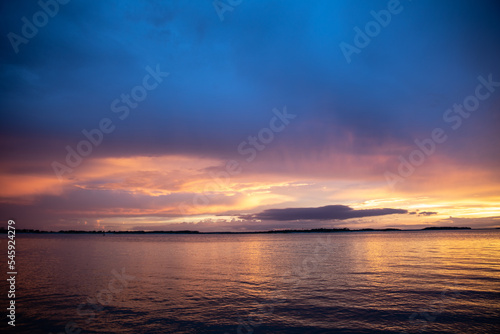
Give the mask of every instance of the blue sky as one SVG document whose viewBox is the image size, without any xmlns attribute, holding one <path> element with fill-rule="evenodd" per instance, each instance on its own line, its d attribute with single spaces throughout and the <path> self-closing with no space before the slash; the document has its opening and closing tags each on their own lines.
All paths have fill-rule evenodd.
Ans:
<svg viewBox="0 0 500 334">
<path fill-rule="evenodd" d="M 399 1 L 400 10 L 348 64 L 339 44 L 354 44 L 355 26 L 363 30 L 373 18 L 371 11 L 387 10 L 389 1 L 243 1 L 220 18 L 211 1 L 107 1 L 91 2 L 74 0 L 58 5 L 57 13 L 16 53 L 7 34 L 22 34 L 23 16 L 31 22 L 41 8 L 37 1 L 1 2 L 0 98 L 1 108 L 2 183 L 7 190 L 1 198 L 3 216 L 26 216 L 27 224 L 48 229 L 57 226 L 74 227 L 75 221 L 92 221 L 92 227 L 102 227 L 96 221 L 107 221 L 107 226 L 141 226 L 137 219 L 173 224 L 249 214 L 275 208 L 335 205 L 363 206 L 368 201 L 396 198 L 409 199 L 405 207 L 389 201 L 390 208 L 412 211 L 418 198 L 429 197 L 429 205 L 444 205 L 442 218 L 468 213 L 453 211 L 453 203 L 442 204 L 443 196 L 433 197 L 433 187 L 421 188 L 423 180 L 443 179 L 440 173 L 457 175 L 441 186 L 455 187 L 458 180 L 479 174 L 481 181 L 473 187 L 463 181 L 460 204 L 475 194 L 486 201 L 475 206 L 478 218 L 496 216 L 499 179 L 494 170 L 499 164 L 499 94 L 493 92 L 455 132 L 443 120 L 443 112 L 473 93 L 480 75 L 500 82 L 500 40 L 499 5 L 494 1 Z M 237 145 L 269 124 L 273 108 L 284 109 L 297 116 L 241 174 L 231 180 L 232 189 L 218 189 L 213 197 L 222 196 L 225 207 L 201 208 L 187 215 L 176 211 L 182 196 L 189 198 L 204 190 L 194 187 L 207 170 L 220 168 L 229 159 L 239 159 Z M 449 138 L 417 173 L 392 193 L 376 194 L 385 182 L 384 172 L 397 170 L 398 157 L 412 151 L 415 138 L 427 138 L 435 127 L 445 128 Z M 84 138 L 81 130 L 97 128 L 101 119 L 110 118 L 117 129 L 103 137 L 102 144 L 61 182 L 54 174 L 52 161 L 64 162 L 67 145 L 74 147 Z M 170 73 L 123 121 L 110 108 L 111 102 L 143 82 L 147 66 Z M 328 188 L 326 201 L 312 191 L 287 198 L 276 188 L 303 182 L 316 189 Z M 263 189 L 273 189 L 265 199 L 242 205 L 238 190 L 251 183 Z M 349 197 L 344 193 L 361 184 L 373 191 Z M 50 206 L 66 197 L 74 211 L 63 214 L 60 206 Z M 119 161 L 136 161 L 139 166 L 121 171 Z M 150 208 L 159 196 L 177 197 L 154 208 Z M 39 184 L 30 191 L 28 184 L 15 187 L 17 178 Z M 102 197 L 99 209 L 83 199 Z M 115 174 L 99 168 L 108 163 L 115 166 Z M 170 184 L 152 194 L 152 184 Z M 158 159 L 144 167 L 144 158 Z M 39 223 L 32 221 L 35 216 L 45 217 Z M 132 204 L 119 198 L 132 196 Z M 137 206 L 133 213 L 123 209 Z M 340 191 L 347 197 L 333 195 Z"/>
</svg>

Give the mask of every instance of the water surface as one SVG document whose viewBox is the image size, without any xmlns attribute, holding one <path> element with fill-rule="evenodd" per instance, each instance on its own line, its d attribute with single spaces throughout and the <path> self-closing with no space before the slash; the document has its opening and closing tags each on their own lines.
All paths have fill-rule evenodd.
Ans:
<svg viewBox="0 0 500 334">
<path fill-rule="evenodd" d="M 65 330 L 84 333 L 417 333 L 422 332 L 445 333 L 498 333 L 500 329 L 497 323 L 500 316 L 500 230 L 467 230 L 461 231 L 375 232 L 226 235 L 50 235 L 26 234 L 17 236 L 17 333 L 59 333 Z"/>
</svg>

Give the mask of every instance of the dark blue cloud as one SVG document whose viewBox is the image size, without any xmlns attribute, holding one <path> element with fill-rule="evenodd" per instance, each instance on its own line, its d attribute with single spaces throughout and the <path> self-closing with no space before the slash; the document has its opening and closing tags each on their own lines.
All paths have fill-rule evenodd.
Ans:
<svg viewBox="0 0 500 334">
<path fill-rule="evenodd" d="M 402 214 L 407 213 L 407 210 L 386 208 L 378 209 L 369 209 L 357 210 L 344 205 L 330 205 L 326 206 L 313 208 L 296 208 L 274 209 L 268 209 L 256 214 L 244 215 L 239 217 L 240 219 L 251 220 L 264 220 L 279 221 L 302 220 L 342 220 L 356 218 L 394 214 Z"/>
<path fill-rule="evenodd" d="M 437 213 L 438 212 L 423 211 L 421 212 L 420 212 L 417 214 L 424 216 L 436 215 Z"/>
<path fill-rule="evenodd" d="M 7 154 L 21 150 L 28 152 L 45 151 L 49 155 L 64 154 L 64 146 L 78 143 L 83 128 L 92 129 L 102 117 L 117 118 L 110 110 L 110 102 L 142 81 L 146 66 L 158 65 L 172 74 L 124 121 L 95 154 L 114 155 L 185 153 L 228 156 L 242 139 L 266 125 L 271 115 L 271 108 L 285 105 L 299 116 L 296 124 L 321 124 L 321 129 L 302 127 L 302 131 L 283 136 L 285 141 L 297 137 L 308 145 L 293 145 L 293 150 L 319 150 L 331 144 L 324 136 L 337 136 L 339 143 L 348 131 L 358 139 L 349 149 L 361 153 L 392 140 L 408 145 L 416 136 L 426 134 L 440 123 L 444 110 L 470 93 L 478 74 L 500 76 L 498 5 L 493 1 L 401 1 L 402 11 L 358 54 L 353 54 L 351 64 L 347 63 L 339 47 L 340 42 L 353 43 L 355 25 L 362 28 L 372 19 L 370 12 L 387 8 L 387 1 L 245 2 L 226 14 L 222 23 L 210 2 L 194 3 L 167 1 L 119 1 L 91 2 L 74 0 L 61 6 L 58 14 L 15 54 L 6 36 L 10 32 L 20 33 L 22 16 L 30 18 L 39 8 L 36 1 L 2 2 L 0 74 L 0 98 L 2 110 L 1 139 L 23 138 L 31 140 L 9 147 Z M 492 129 L 491 113 L 484 112 L 476 122 Z M 462 137 L 481 141 L 474 133 Z M 491 144 L 482 156 L 491 155 Z"/>
</svg>

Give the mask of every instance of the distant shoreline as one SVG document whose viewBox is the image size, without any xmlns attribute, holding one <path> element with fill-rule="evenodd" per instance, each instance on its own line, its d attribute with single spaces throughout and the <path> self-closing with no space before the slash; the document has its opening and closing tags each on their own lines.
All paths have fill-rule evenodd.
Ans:
<svg viewBox="0 0 500 334">
<path fill-rule="evenodd" d="M 420 229 L 410 229 L 406 230 L 395 228 L 375 229 L 371 228 L 357 229 L 342 228 L 338 229 L 332 228 L 333 229 L 322 228 L 299 230 L 295 229 L 281 230 L 255 231 L 223 232 L 204 232 L 187 230 L 175 231 L 94 231 L 65 230 L 55 231 L 43 231 L 32 229 L 17 229 L 16 232 L 19 233 L 53 234 L 275 234 L 298 233 L 330 233 L 353 232 L 381 232 L 400 231 L 404 232 L 409 231 L 425 231 L 448 230 L 471 230 L 471 227 L 441 227 L 437 226 L 435 227 L 427 227 Z M 7 229 L 0 229 L 0 233 L 7 233 Z M 495 230 L 499 228 L 491 228 Z"/>
</svg>

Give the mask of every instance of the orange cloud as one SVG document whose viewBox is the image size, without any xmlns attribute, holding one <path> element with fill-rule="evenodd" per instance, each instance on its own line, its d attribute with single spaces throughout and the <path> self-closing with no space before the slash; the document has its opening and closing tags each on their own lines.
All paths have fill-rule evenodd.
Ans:
<svg viewBox="0 0 500 334">
<path fill-rule="evenodd" d="M 5 173 L 0 176 L 0 187 L 2 190 L 1 197 L 5 198 L 28 197 L 44 194 L 58 195 L 62 193 L 64 188 L 65 183 L 61 183 L 55 177 L 43 175 L 35 175 L 17 174 Z"/>
</svg>

